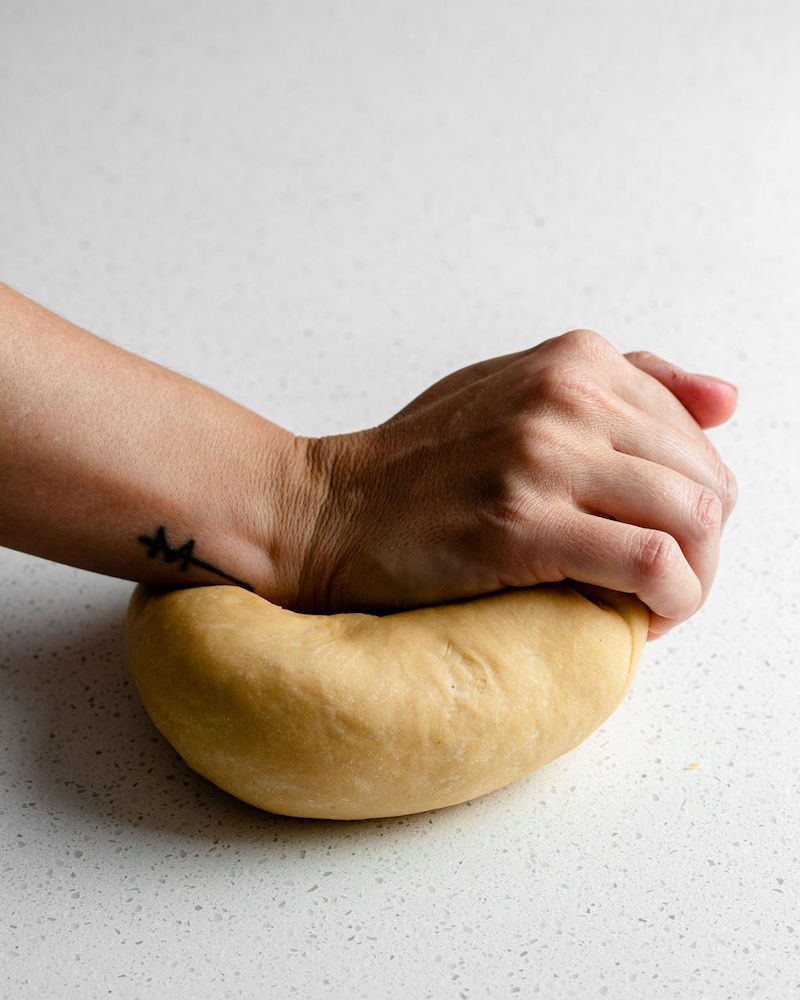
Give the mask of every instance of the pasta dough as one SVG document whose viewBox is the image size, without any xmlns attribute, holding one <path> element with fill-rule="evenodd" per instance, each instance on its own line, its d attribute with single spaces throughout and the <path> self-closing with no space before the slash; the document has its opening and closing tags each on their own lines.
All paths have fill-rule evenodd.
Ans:
<svg viewBox="0 0 800 1000">
<path fill-rule="evenodd" d="M 650 613 L 637 597 L 570 580 L 385 615 L 350 613 L 318 615 L 291 612 L 237 586 L 210 586 L 165 591 L 138 585 L 131 596 L 126 623 L 126 655 L 137 690 L 152 721 L 190 767 L 240 799 L 272 812 L 301 817 L 356 819 L 405 815 L 459 803 L 509 784 L 577 746 L 609 716 L 627 693 L 646 640 Z"/>
</svg>

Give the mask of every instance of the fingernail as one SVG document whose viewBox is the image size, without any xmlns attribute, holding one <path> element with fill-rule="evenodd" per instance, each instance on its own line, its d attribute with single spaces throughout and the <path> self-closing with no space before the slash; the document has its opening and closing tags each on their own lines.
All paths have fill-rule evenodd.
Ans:
<svg viewBox="0 0 800 1000">
<path fill-rule="evenodd" d="M 726 380 L 710 375 L 704 375 L 696 373 L 701 377 L 723 384 L 731 388 L 738 393 L 738 387 L 731 383 Z"/>
</svg>

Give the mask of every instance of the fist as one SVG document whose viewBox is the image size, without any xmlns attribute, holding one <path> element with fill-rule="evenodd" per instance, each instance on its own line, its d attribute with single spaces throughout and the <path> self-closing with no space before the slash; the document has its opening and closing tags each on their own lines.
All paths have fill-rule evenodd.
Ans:
<svg viewBox="0 0 800 1000">
<path fill-rule="evenodd" d="M 650 640 L 690 617 L 704 603 L 717 569 L 721 532 L 736 502 L 736 480 L 702 429 L 728 420 L 736 404 L 736 388 L 711 377 L 690 374 L 647 352 L 620 353 L 602 335 L 582 328 L 545 341 L 530 349 L 472 364 L 446 376 L 381 425 L 351 434 L 302 439 L 311 475 L 326 485 L 298 585 L 300 609 L 329 612 L 349 610 L 389 611 L 469 597 L 502 589 L 573 579 L 637 595 L 651 609 Z"/>
</svg>

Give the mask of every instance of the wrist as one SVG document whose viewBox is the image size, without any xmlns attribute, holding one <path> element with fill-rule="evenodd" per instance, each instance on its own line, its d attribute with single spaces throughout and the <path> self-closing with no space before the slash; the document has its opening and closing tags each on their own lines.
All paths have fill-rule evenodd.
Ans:
<svg viewBox="0 0 800 1000">
<path fill-rule="evenodd" d="M 292 435 L 287 441 L 273 481 L 279 497 L 280 514 L 278 531 L 272 541 L 272 559 L 275 569 L 278 593 L 284 596 L 277 602 L 298 612 L 319 613 L 328 610 L 323 597 L 327 584 L 326 570 L 332 549 L 333 536 L 330 514 L 332 479 L 328 448 L 321 443 L 327 439 Z"/>
<path fill-rule="evenodd" d="M 306 613 L 333 613 L 344 610 L 354 610 L 342 598 L 340 587 L 348 562 L 348 556 L 359 543 L 359 527 L 365 523 L 365 504 L 370 502 L 368 477 L 364 474 L 372 467 L 378 427 L 357 432 L 321 437 L 297 438 L 296 447 L 302 457 L 306 472 L 306 487 L 302 518 L 303 526 L 302 539 L 297 560 L 296 609 Z"/>
<path fill-rule="evenodd" d="M 249 412 L 238 438 L 235 461 L 236 471 L 229 493 L 232 503 L 229 514 L 236 541 L 235 545 L 248 569 L 248 577 L 256 594 L 280 606 L 297 610 L 299 573 L 299 564 L 306 545 L 307 522 L 317 505 L 313 482 L 308 473 L 303 439 L 261 417 L 255 419 Z"/>
<path fill-rule="evenodd" d="M 343 485 L 349 463 L 349 434 L 319 438 L 297 435 L 260 417 L 257 423 L 250 423 L 240 439 L 237 462 L 244 480 L 231 494 L 237 503 L 232 518 L 239 541 L 238 549 L 244 552 L 255 592 L 271 602 L 298 612 L 323 613 L 329 610 L 329 591 L 343 535 L 341 506 L 337 501 L 346 494 Z"/>
</svg>

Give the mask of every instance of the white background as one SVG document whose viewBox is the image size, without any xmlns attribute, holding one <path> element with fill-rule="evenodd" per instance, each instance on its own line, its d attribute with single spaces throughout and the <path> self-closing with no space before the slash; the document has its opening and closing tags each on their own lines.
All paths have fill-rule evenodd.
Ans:
<svg viewBox="0 0 800 1000">
<path fill-rule="evenodd" d="M 633 688 L 615 715 L 583 745 L 526 780 L 466 805 L 411 817 L 353 823 L 282 819 L 241 804 L 191 772 L 152 727 L 129 682 L 122 653 L 123 617 L 132 584 L 0 550 L 0 769 L 2 845 L 1 996 L 12 998 L 475 998 L 788 998 L 800 995 L 798 582 L 800 249 L 800 7 L 790 2 L 385 2 L 139 3 L 0 0 L 0 278 L 94 333 L 208 384 L 298 433 L 323 435 L 380 423 L 435 380 L 466 363 L 524 348 L 580 325 L 598 330 L 621 352 L 646 348 L 691 370 L 727 377 L 741 388 L 735 418 L 707 432 L 739 481 L 740 500 L 725 532 L 715 588 L 700 613 L 646 650 Z"/>
</svg>

